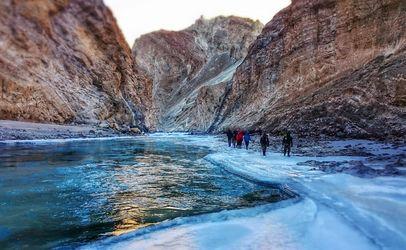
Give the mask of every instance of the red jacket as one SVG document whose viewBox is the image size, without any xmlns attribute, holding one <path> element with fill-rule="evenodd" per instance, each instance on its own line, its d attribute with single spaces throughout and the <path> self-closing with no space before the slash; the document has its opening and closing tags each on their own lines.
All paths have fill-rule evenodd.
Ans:
<svg viewBox="0 0 406 250">
<path fill-rule="evenodd" d="M 236 140 L 239 142 L 243 141 L 244 134 L 241 130 L 240 133 L 239 131 L 236 137 Z"/>
</svg>

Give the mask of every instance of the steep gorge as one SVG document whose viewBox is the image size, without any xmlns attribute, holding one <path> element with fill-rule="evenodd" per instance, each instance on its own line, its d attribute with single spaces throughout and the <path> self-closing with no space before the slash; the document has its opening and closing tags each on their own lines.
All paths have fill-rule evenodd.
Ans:
<svg viewBox="0 0 406 250">
<path fill-rule="evenodd" d="M 201 18 L 188 28 L 181 31 L 158 31 L 143 35 L 135 41 L 132 50 L 128 46 L 110 10 L 99 0 L 5 0 L 0 2 L 0 119 L 67 124 L 89 124 L 122 128 L 135 127 L 145 131 L 187 131 L 218 132 L 230 127 L 255 130 L 263 129 L 274 134 L 287 128 L 301 135 L 313 136 L 322 134 L 347 137 L 399 137 L 404 138 L 406 131 L 406 4 L 403 0 L 314 0 L 293 0 L 291 5 L 276 15 L 265 27 L 257 21 L 233 16 L 210 19 Z"/>
<path fill-rule="evenodd" d="M 134 126 L 145 131 L 150 124 L 147 109 L 151 104 L 151 80 L 140 73 L 131 56 L 131 51 L 122 34 L 110 10 L 104 5 L 102 0 L 2 0 L 0 4 L 0 85 L 1 92 L 0 105 L 0 119 L 56 123 L 97 124 L 104 123 L 113 127 Z"/>
</svg>

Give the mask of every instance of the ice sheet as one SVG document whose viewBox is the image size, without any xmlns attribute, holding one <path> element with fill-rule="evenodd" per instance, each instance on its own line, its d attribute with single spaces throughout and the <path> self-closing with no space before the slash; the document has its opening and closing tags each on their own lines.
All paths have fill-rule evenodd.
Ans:
<svg viewBox="0 0 406 250">
<path fill-rule="evenodd" d="M 131 249 L 405 249 L 406 243 L 406 178 L 401 176 L 393 177 L 362 178 L 345 174 L 329 174 L 313 170 L 309 166 L 297 165 L 297 163 L 310 160 L 325 161 L 347 161 L 351 160 L 366 161 L 365 157 L 344 156 L 310 157 L 295 156 L 288 158 L 278 153 L 270 153 L 264 158 L 259 152 L 227 148 L 220 140 L 207 136 L 186 137 L 184 143 L 206 145 L 217 153 L 207 155 L 204 159 L 232 173 L 254 181 L 280 184 L 292 189 L 301 197 L 280 204 L 233 211 L 228 211 L 191 218 L 179 218 L 173 221 L 165 222 L 158 226 L 144 229 L 119 237 L 110 238 L 85 247 L 88 248 Z M 376 153 L 380 153 L 378 144 L 368 141 L 356 142 L 358 146 L 366 143 Z M 332 142 L 338 147 L 347 145 L 348 142 Z M 395 152 L 386 148 L 385 153 Z"/>
<path fill-rule="evenodd" d="M 354 228 L 337 215 L 331 212 L 323 206 L 319 206 L 309 199 L 304 199 L 285 207 L 277 208 L 256 208 L 241 210 L 239 214 L 232 216 L 234 211 L 230 211 L 214 214 L 209 218 L 204 216 L 191 222 L 185 219 L 176 226 L 160 229 L 151 230 L 151 232 L 131 237 L 123 237 L 85 247 L 85 249 L 101 248 L 106 249 L 352 249 L 353 245 L 360 249 L 380 249 L 377 245 Z"/>
</svg>

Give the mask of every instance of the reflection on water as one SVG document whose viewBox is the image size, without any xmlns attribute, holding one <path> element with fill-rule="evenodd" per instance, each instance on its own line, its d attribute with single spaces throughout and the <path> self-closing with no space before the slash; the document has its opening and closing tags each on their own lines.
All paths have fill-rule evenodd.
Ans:
<svg viewBox="0 0 406 250">
<path fill-rule="evenodd" d="M 249 206 L 281 200 L 281 196 L 278 190 L 246 181 L 225 172 L 201 159 L 210 152 L 208 148 L 186 145 L 182 138 L 140 137 L 136 139 L 125 139 L 106 141 L 97 141 L 67 142 L 59 144 L 37 145 L 0 146 L 0 245 L 6 248 L 30 248 L 34 247 L 49 248 L 61 246 L 74 246 L 109 235 L 116 235 L 173 218 Z"/>
</svg>

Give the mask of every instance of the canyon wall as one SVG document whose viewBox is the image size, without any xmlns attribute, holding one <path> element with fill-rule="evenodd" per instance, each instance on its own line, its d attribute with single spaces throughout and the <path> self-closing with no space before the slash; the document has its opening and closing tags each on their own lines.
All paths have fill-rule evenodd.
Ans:
<svg viewBox="0 0 406 250">
<path fill-rule="evenodd" d="M 118 126 L 135 126 L 144 130 L 149 127 L 151 114 L 147 112 L 151 104 L 152 83 L 150 79 L 142 75 L 132 58 L 131 52 L 110 10 L 99 0 L 1 0 L 0 5 L 0 119 L 22 120 L 55 123 L 77 123 L 96 124 L 103 123 Z"/>
<path fill-rule="evenodd" d="M 155 119 L 156 129 L 167 131 L 206 131 L 214 121 L 216 112 L 221 108 L 221 103 L 235 70 L 247 53 L 248 48 L 260 32 L 263 26 L 260 22 L 234 16 L 226 17 L 221 16 L 209 20 L 201 18 L 188 28 L 179 32 L 161 30 L 144 35 L 135 41 L 133 48 L 133 54 L 136 62 L 144 72 L 153 79 L 153 111 L 156 115 Z"/>
<path fill-rule="evenodd" d="M 99 0 L 2 0 L 0 4 L 0 119 L 23 120 L 39 122 L 101 124 L 116 127 L 135 126 L 142 130 L 218 132 L 230 127 L 254 130 L 262 129 L 274 133 L 287 129 L 304 136 L 325 135 L 349 137 L 405 137 L 406 131 L 406 2 L 398 0 L 293 0 L 291 5 L 276 15 L 265 27 L 257 21 L 233 16 L 210 19 L 201 18 L 188 28 L 177 32 L 161 30 L 144 35 L 135 41 L 132 51 L 126 43 L 110 10 Z"/>
<path fill-rule="evenodd" d="M 219 131 L 228 127 L 239 127 L 251 129 L 264 129 L 273 133 L 286 129 L 304 135 L 313 135 L 324 134 L 336 136 L 365 137 L 405 137 L 406 131 L 406 2 L 401 0 L 294 0 L 291 5 L 278 14 L 266 25 L 261 34 L 250 47 L 248 54 L 237 70 L 233 78 L 232 88 L 218 117 L 218 122 L 211 127 L 215 130 Z"/>
</svg>

